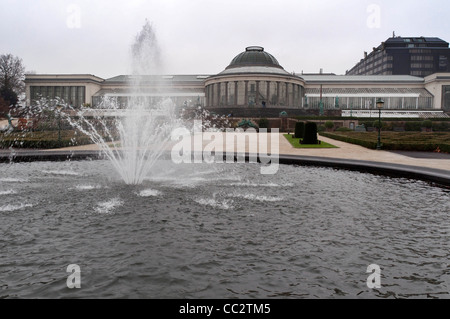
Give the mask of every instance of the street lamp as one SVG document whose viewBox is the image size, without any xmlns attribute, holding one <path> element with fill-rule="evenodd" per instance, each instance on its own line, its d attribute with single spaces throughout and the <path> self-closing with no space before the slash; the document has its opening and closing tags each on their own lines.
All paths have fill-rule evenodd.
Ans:
<svg viewBox="0 0 450 319">
<path fill-rule="evenodd" d="M 379 98 L 376 102 L 376 105 L 379 111 L 378 136 L 377 146 L 377 150 L 381 150 L 381 109 L 382 109 L 384 105 L 384 101 L 383 100 Z"/>
</svg>

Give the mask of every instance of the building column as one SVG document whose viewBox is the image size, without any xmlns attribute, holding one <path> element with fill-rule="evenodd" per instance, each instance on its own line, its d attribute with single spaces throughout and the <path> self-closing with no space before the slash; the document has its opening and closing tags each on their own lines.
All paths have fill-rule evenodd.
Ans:
<svg viewBox="0 0 450 319">
<path fill-rule="evenodd" d="M 269 81 L 267 81 L 266 96 L 266 104 L 267 106 L 270 105 L 270 86 L 271 82 Z"/>
<path fill-rule="evenodd" d="M 237 106 L 238 104 L 238 81 L 234 81 L 235 86 L 234 95 L 234 106 Z"/>
<path fill-rule="evenodd" d="M 256 101 L 255 99 L 256 106 L 259 106 L 260 102 L 260 96 L 259 98 L 260 94 L 259 89 L 260 85 L 260 81 L 256 81 Z"/>
<path fill-rule="evenodd" d="M 229 103 L 228 102 L 229 99 L 228 94 L 229 93 L 228 86 L 229 82 L 225 82 L 225 104 L 223 105 L 228 106 Z"/>
<path fill-rule="evenodd" d="M 209 106 L 213 107 L 214 105 L 214 84 L 212 84 L 208 87 L 210 87 L 210 94 L 209 98 L 210 102 Z"/>
<path fill-rule="evenodd" d="M 221 83 L 217 83 L 218 88 L 217 89 L 217 96 L 218 100 L 217 105 L 219 108 L 221 105 Z"/>
<path fill-rule="evenodd" d="M 299 96 L 298 94 L 299 98 L 298 105 L 300 107 L 302 107 L 303 96 L 302 95 L 302 86 L 300 85 L 298 85 L 298 92 Z"/>
<path fill-rule="evenodd" d="M 211 96 L 212 98 L 211 90 L 212 92 L 211 87 L 211 85 L 208 85 L 207 90 L 207 106 L 212 106 L 212 101 Z"/>
<path fill-rule="evenodd" d="M 293 89 L 293 105 L 291 106 L 296 107 L 297 107 L 298 93 L 297 95 L 298 89 L 297 85 L 293 83 L 292 85 Z"/>
<path fill-rule="evenodd" d="M 289 83 L 287 82 L 285 82 L 286 89 L 285 100 L 285 105 L 288 106 L 289 106 Z"/>
<path fill-rule="evenodd" d="M 280 83 L 279 81 L 275 82 L 277 83 L 277 92 L 276 105 L 279 106 L 280 104 Z"/>
<path fill-rule="evenodd" d="M 248 107 L 248 83 L 249 81 L 248 80 L 244 81 L 245 83 L 245 91 L 244 106 L 247 107 Z"/>
</svg>

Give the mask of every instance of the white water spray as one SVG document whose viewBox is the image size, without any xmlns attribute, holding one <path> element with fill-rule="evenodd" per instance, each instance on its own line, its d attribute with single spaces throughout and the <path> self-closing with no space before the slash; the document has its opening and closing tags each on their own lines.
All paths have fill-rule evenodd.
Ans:
<svg viewBox="0 0 450 319">
<path fill-rule="evenodd" d="M 129 77 L 129 84 L 131 88 L 127 94 L 127 107 L 123 108 L 116 97 L 104 96 L 97 110 L 76 110 L 76 117 L 68 116 L 67 120 L 80 131 L 89 136 L 94 143 L 98 145 L 103 153 L 107 157 L 126 184 L 140 184 L 149 173 L 155 163 L 164 151 L 169 140 L 171 132 L 179 121 L 174 104 L 171 99 L 165 96 L 158 84 L 155 85 L 156 72 L 161 72 L 161 53 L 152 27 L 147 21 L 142 30 L 137 36 L 131 50 L 133 75 Z M 151 76 L 151 82 L 147 81 Z"/>
</svg>

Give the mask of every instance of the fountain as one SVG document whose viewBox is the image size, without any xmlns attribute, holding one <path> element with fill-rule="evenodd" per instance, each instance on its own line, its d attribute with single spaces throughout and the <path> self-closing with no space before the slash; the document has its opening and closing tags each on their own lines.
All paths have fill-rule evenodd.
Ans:
<svg viewBox="0 0 450 319">
<path fill-rule="evenodd" d="M 211 299 L 300 298 L 449 298 L 448 254 L 450 250 L 448 189 L 405 178 L 395 178 L 330 168 L 281 165 L 276 175 L 262 175 L 258 163 L 227 164 L 176 164 L 161 158 L 172 129 L 181 125 L 175 107 L 168 98 L 150 106 L 140 99 L 144 74 L 135 71 L 132 80 L 137 81 L 129 107 L 123 110 L 114 98 L 105 97 L 99 110 L 77 110 L 77 118 L 61 112 L 73 126 L 91 137 L 107 158 L 93 161 L 0 163 L 0 298 L 206 298 Z M 134 56 L 145 62 L 143 70 L 150 73 L 147 56 L 158 56 L 151 29 L 145 27 L 133 49 Z M 367 267 L 374 264 L 381 266 L 381 288 L 369 288 Z M 77 265 L 81 271 L 81 288 L 71 289 L 67 283 L 69 265 Z M 118 174 L 111 174 L 111 163 Z M 56 100 L 52 105 L 63 104 Z"/>
<path fill-rule="evenodd" d="M 135 42 L 132 46 L 132 65 L 133 73 L 129 78 L 131 90 L 125 109 L 119 104 L 117 99 L 106 96 L 102 98 L 99 109 L 93 111 L 89 110 L 75 110 L 66 104 L 60 102 L 67 108 L 72 110 L 72 114 L 68 113 L 62 113 L 69 123 L 78 130 L 87 135 L 97 144 L 126 184 L 140 184 L 149 172 L 166 147 L 174 128 L 180 125 L 180 120 L 173 102 L 168 98 L 162 98 L 152 104 L 145 100 L 145 96 L 149 93 L 145 86 L 145 78 L 150 75 L 161 74 L 162 66 L 159 46 L 151 24 L 147 21 L 140 33 L 136 37 Z M 152 89 L 154 93 L 160 93 L 157 87 Z"/>
</svg>

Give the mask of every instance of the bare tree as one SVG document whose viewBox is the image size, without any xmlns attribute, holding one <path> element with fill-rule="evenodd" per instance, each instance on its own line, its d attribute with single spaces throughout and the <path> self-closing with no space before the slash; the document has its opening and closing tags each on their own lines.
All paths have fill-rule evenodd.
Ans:
<svg viewBox="0 0 450 319">
<path fill-rule="evenodd" d="M 21 59 L 10 54 L 2 54 L 0 57 L 0 88 L 6 88 L 13 91 L 18 95 L 24 93 L 25 86 L 24 82 L 25 76 L 25 68 Z"/>
</svg>

